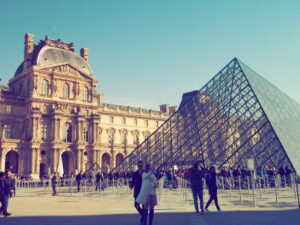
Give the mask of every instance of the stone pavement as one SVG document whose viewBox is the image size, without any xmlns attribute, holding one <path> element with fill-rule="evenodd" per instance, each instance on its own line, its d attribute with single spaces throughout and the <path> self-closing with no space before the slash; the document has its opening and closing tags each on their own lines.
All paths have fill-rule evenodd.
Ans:
<svg viewBox="0 0 300 225">
<path fill-rule="evenodd" d="M 71 193 L 62 193 L 54 197 L 50 196 L 48 190 L 43 188 L 27 189 L 18 189 L 17 197 L 11 198 L 9 210 L 13 215 L 8 218 L 0 217 L 0 225 L 53 225 L 53 224 L 66 225 L 137 225 L 139 217 L 133 207 L 133 200 L 131 190 L 124 188 L 111 188 L 107 191 L 101 192 Z M 257 202 L 257 206 L 253 208 L 250 196 L 247 197 L 247 193 L 244 193 L 242 204 L 239 200 L 237 193 L 232 193 L 232 198 L 229 198 L 228 191 L 220 192 L 220 204 L 223 210 L 221 213 L 216 212 L 213 205 L 210 207 L 212 212 L 202 215 L 194 213 L 191 194 L 188 190 L 184 196 L 185 191 L 179 190 L 158 190 L 159 204 L 157 207 L 154 221 L 154 225 L 252 225 L 300 225 L 300 210 L 297 209 L 295 198 L 287 194 L 281 196 L 279 203 L 275 204 L 272 193 L 266 193 L 263 197 L 263 202 Z M 206 192 L 205 201 L 208 197 Z"/>
</svg>

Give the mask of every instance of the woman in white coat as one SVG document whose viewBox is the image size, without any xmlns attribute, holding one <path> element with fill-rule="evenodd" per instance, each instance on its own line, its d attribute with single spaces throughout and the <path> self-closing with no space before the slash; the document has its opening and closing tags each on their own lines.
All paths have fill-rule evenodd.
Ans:
<svg viewBox="0 0 300 225">
<path fill-rule="evenodd" d="M 147 225 L 148 210 L 150 210 L 149 213 L 149 225 L 152 225 L 153 221 L 154 213 L 154 208 L 157 204 L 156 191 L 155 192 L 156 186 L 156 178 L 152 170 L 151 171 L 151 166 L 150 164 L 146 164 L 145 169 L 142 175 L 142 184 L 140 192 L 136 200 L 136 202 L 137 202 L 143 205 L 144 210 L 142 219 L 143 225 Z"/>
</svg>

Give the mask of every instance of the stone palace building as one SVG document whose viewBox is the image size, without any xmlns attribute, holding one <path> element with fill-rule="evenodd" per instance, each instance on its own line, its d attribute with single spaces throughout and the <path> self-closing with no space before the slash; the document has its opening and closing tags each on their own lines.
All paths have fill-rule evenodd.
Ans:
<svg viewBox="0 0 300 225">
<path fill-rule="evenodd" d="M 160 111 L 149 110 L 138 108 L 108 104 L 103 103 L 103 95 L 96 92 L 97 81 L 88 63 L 88 49 L 84 48 L 80 49 L 80 55 L 76 54 L 73 43 L 65 43 L 60 40 L 51 40 L 46 36 L 45 40 L 41 40 L 38 44 L 34 44 L 34 36 L 26 33 L 24 47 L 24 60 L 17 69 L 13 78 L 9 80 L 8 87 L 0 86 L 0 170 L 11 169 L 15 174 L 30 175 L 35 178 L 57 171 L 58 167 L 62 167 L 65 174 L 70 175 L 80 171 L 85 171 L 95 164 L 105 171 L 112 169 L 151 133 L 155 130 L 176 110 L 176 106 L 170 107 L 164 105 L 160 106 Z"/>
</svg>

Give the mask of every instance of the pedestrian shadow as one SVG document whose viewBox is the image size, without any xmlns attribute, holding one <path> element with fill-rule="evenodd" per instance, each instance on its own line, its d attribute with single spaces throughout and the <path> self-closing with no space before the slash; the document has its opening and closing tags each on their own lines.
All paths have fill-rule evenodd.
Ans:
<svg viewBox="0 0 300 225">
<path fill-rule="evenodd" d="M 264 210 L 258 211 L 235 211 L 213 212 L 202 214 L 191 212 L 157 212 L 154 217 L 154 225 L 229 225 L 299 225 L 300 217 L 300 210 L 274 210 L 272 211 Z M 135 225 L 139 224 L 139 215 L 135 214 L 112 214 L 110 215 L 96 215 L 74 216 L 22 216 L 18 217 L 17 215 L 6 218 L 0 217 L 0 225 L 51 225 L 55 224 L 64 225 Z"/>
<path fill-rule="evenodd" d="M 197 216 L 193 215 L 192 217 L 195 224 L 204 225 L 300 225 L 300 210 L 294 210 L 274 210 L 238 211 L 209 212 L 202 215 Z M 199 220 L 195 219 L 195 217 L 199 217 Z"/>
<path fill-rule="evenodd" d="M 110 215 L 96 215 L 74 216 L 19 216 L 21 217 L 13 216 L 5 218 L 1 217 L 0 222 L 1 225 L 52 225 L 56 224 L 63 225 L 135 225 L 139 224 L 139 220 L 140 218 L 138 214 L 114 214 Z M 154 225 L 181 225 L 185 224 L 188 225 L 190 224 L 189 213 L 156 213 L 154 216 Z"/>
</svg>

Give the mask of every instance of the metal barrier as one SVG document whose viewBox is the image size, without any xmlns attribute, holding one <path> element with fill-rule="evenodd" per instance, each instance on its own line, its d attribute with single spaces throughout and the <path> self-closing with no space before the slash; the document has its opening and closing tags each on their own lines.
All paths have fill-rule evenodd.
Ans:
<svg viewBox="0 0 300 225">
<path fill-rule="evenodd" d="M 299 187 L 300 179 L 295 176 L 291 176 L 289 181 L 281 179 L 280 176 L 269 177 L 271 176 L 262 177 L 258 177 L 250 176 L 243 177 L 239 176 L 235 177 L 229 177 L 217 176 L 217 182 L 219 193 L 220 198 L 228 198 L 233 200 L 236 199 L 242 204 L 243 204 L 245 200 L 245 204 L 249 204 L 251 201 L 254 208 L 258 203 L 263 205 L 263 198 L 267 198 L 271 201 L 278 205 L 281 201 L 284 202 L 288 199 L 292 202 L 297 204 L 300 210 L 300 204 Z M 183 198 L 186 203 L 188 198 L 188 196 L 192 197 L 192 194 L 187 192 L 191 192 L 188 181 L 178 176 L 179 186 L 178 184 L 179 191 Z M 203 185 L 204 191 L 208 191 L 204 179 L 203 180 Z"/>
</svg>

